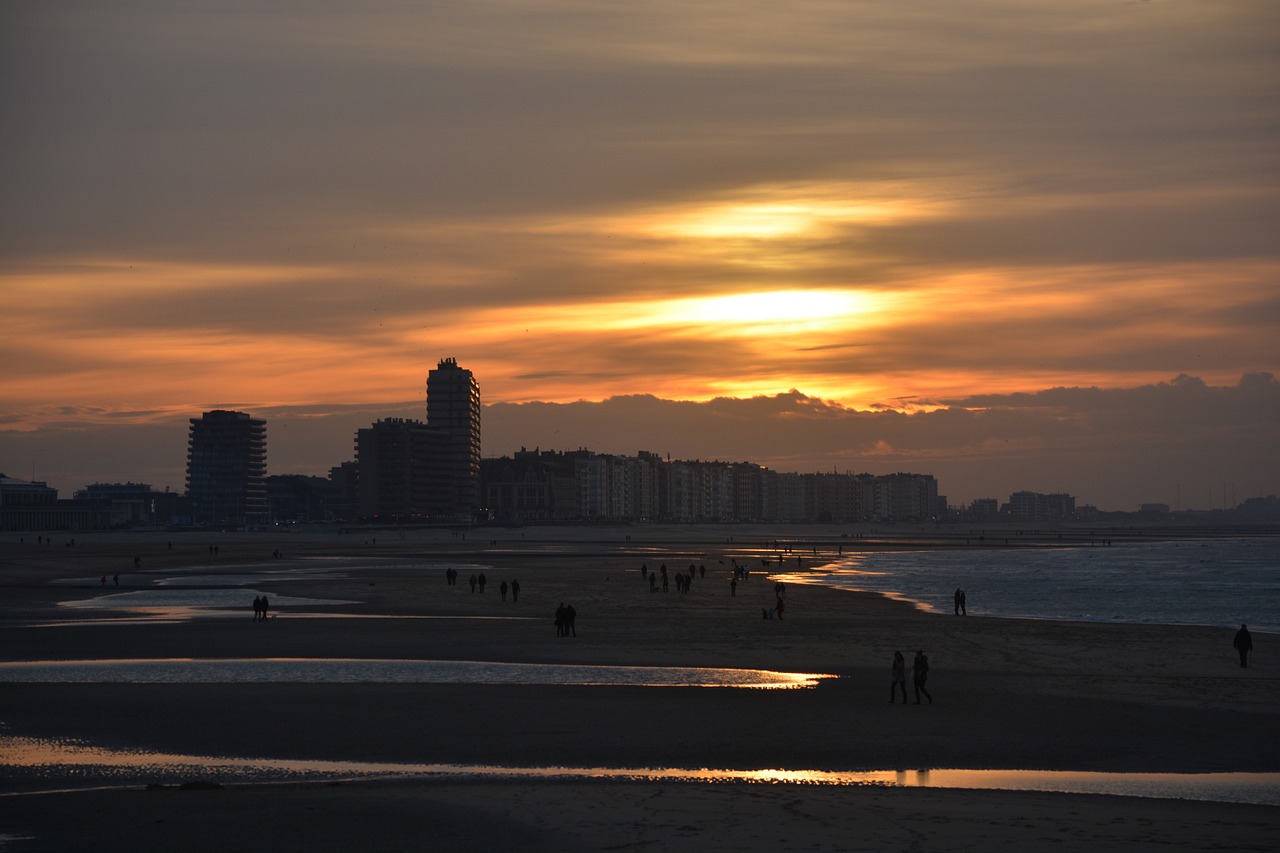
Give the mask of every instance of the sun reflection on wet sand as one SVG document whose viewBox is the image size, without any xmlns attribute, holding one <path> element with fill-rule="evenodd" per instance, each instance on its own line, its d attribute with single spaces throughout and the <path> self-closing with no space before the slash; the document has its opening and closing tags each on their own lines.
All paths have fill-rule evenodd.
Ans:
<svg viewBox="0 0 1280 853">
<path fill-rule="evenodd" d="M 255 659 L 172 659 L 91 660 L 0 662 L 0 682 L 23 683 L 422 683 L 671 687 L 722 687 L 767 689 L 810 688 L 835 675 L 724 668 L 618 666 L 391 659 L 270 658 Z"/>
<path fill-rule="evenodd" d="M 46 628 L 103 626 L 176 624 L 201 619 L 217 618 L 224 619 L 247 619 L 244 609 L 189 607 L 146 607 L 142 608 L 122 608 L 118 612 L 130 615 L 106 617 L 94 615 L 83 618 L 46 621 L 14 622 L 11 626 Z M 271 619 L 283 618 L 288 621 L 303 619 L 347 620 L 433 620 L 478 621 L 543 621 L 538 617 L 474 615 L 435 615 L 309 612 L 305 611 L 284 611 L 271 615 Z"/>
<path fill-rule="evenodd" d="M 619 780 L 709 782 L 1026 790 L 1280 805 L 1280 773 L 1213 773 L 1197 774 L 945 769 L 846 771 L 782 769 L 643 768 L 549 766 L 545 767 L 344 761 L 207 756 L 111 749 L 77 742 L 18 737 L 0 737 L 1 784 L 21 789 L 0 792 L 4 796 L 182 781 L 194 779 L 230 784 L 399 778 L 615 779 Z"/>
</svg>

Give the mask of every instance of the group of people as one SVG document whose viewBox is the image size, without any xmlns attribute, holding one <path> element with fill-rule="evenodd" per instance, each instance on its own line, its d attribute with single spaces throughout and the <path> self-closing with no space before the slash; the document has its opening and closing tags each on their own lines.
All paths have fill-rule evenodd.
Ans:
<svg viewBox="0 0 1280 853">
<path fill-rule="evenodd" d="M 518 602 L 520 587 L 518 580 L 512 580 L 509 584 L 505 580 L 500 583 L 499 589 L 502 599 L 505 603 L 507 594 L 510 590 L 513 602 Z M 469 575 L 468 583 L 472 593 L 478 592 L 483 593 L 488 580 L 486 574 L 482 573 Z M 456 585 L 459 575 L 456 569 L 449 567 L 445 571 L 447 585 Z"/>
<path fill-rule="evenodd" d="M 576 637 L 576 609 L 571 605 L 566 605 L 562 602 L 557 608 L 555 612 L 555 624 L 557 632 L 557 636 L 564 637 L 571 636 Z"/>
<path fill-rule="evenodd" d="M 660 583 L 663 592 L 668 592 L 671 581 L 671 577 L 664 562 L 657 572 L 651 572 L 645 563 L 640 568 L 642 579 L 648 583 L 650 593 L 657 592 Z M 698 566 L 691 563 L 688 568 L 687 572 L 677 572 L 674 576 L 677 592 L 688 593 L 695 577 L 705 578 L 706 572 L 705 565 Z"/>
<path fill-rule="evenodd" d="M 255 597 L 253 604 L 254 614 L 254 621 L 266 621 L 268 617 L 269 603 L 267 596 L 264 595 L 259 597 Z"/>
<path fill-rule="evenodd" d="M 932 704 L 932 696 L 926 688 L 929 665 L 927 656 L 921 651 L 917 651 L 912 666 L 912 672 L 915 700 L 915 704 L 921 704 L 921 694 Z M 894 704 L 896 691 L 900 688 L 903 698 L 903 705 L 907 704 L 906 681 L 906 669 L 905 658 L 901 652 L 895 651 L 891 671 L 891 678 L 890 703 Z"/>
</svg>

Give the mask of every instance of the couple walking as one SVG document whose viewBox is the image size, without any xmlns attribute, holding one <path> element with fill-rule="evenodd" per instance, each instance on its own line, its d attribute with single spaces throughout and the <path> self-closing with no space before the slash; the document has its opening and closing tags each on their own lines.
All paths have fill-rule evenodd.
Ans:
<svg viewBox="0 0 1280 853">
<path fill-rule="evenodd" d="M 555 624 L 557 631 L 557 636 L 572 636 L 576 637 L 576 609 L 571 605 L 565 605 L 561 603 L 555 613 Z"/>
<path fill-rule="evenodd" d="M 922 693 L 932 705 L 932 698 L 925 686 L 927 681 L 929 666 L 927 657 L 922 651 L 918 651 L 913 661 L 912 669 L 915 698 L 915 704 L 921 704 L 920 697 Z M 892 665 L 892 676 L 890 698 L 891 705 L 895 700 L 895 691 L 900 688 L 903 696 L 903 704 L 907 704 L 906 683 L 906 668 L 904 656 L 901 652 L 895 652 Z"/>
<path fill-rule="evenodd" d="M 254 621 L 266 621 L 268 617 L 269 604 L 267 596 L 264 595 L 260 597 L 255 597 L 253 604 L 254 610 Z"/>
</svg>

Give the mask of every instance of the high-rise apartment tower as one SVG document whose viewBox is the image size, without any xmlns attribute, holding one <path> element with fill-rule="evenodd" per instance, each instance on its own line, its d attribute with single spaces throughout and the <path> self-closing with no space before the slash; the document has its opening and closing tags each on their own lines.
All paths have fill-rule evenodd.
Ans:
<svg viewBox="0 0 1280 853">
<path fill-rule="evenodd" d="M 432 512 L 444 515 L 473 515 L 481 507 L 480 492 L 481 428 L 480 390 L 470 370 L 459 367 L 455 358 L 444 358 L 428 374 L 426 402 L 427 425 L 439 441 L 439 452 L 433 454 L 429 504 Z"/>
<path fill-rule="evenodd" d="M 192 518 L 195 523 L 237 528 L 261 525 L 267 523 L 266 474 L 266 421 L 241 412 L 214 410 L 190 420 L 186 484 L 191 503 Z"/>
</svg>

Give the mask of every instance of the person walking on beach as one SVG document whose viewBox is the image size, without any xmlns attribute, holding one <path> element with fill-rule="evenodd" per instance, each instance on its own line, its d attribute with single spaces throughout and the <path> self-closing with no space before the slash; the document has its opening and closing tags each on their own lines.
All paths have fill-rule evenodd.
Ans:
<svg viewBox="0 0 1280 853">
<path fill-rule="evenodd" d="M 570 635 L 576 638 L 576 610 L 571 604 L 566 606 L 565 611 L 566 635 Z"/>
<path fill-rule="evenodd" d="M 564 636 L 566 632 L 565 630 L 566 616 L 565 607 L 562 602 L 557 608 L 555 612 L 555 623 L 557 636 Z"/>
<path fill-rule="evenodd" d="M 484 589 L 487 581 L 485 574 L 481 572 L 478 577 L 478 584 L 480 593 L 484 593 Z"/>
<path fill-rule="evenodd" d="M 512 597 L 513 603 L 518 602 L 518 598 L 520 587 L 518 580 L 513 580 L 511 583 L 511 587 Z"/>
<path fill-rule="evenodd" d="M 469 578 L 469 583 L 471 592 L 474 593 L 476 589 L 477 583 L 477 578 L 475 574 L 472 574 Z"/>
<path fill-rule="evenodd" d="M 907 702 L 907 697 L 905 683 L 905 659 L 901 652 L 895 650 L 891 672 L 891 686 L 890 701 L 892 705 L 895 701 L 895 692 L 899 687 L 902 693 L 904 706 Z"/>
<path fill-rule="evenodd" d="M 257 622 L 261 617 L 261 597 L 255 597 L 253 601 L 254 621 Z"/>
<path fill-rule="evenodd" d="M 1240 664 L 1240 668 L 1247 668 L 1249 655 L 1253 647 L 1251 637 L 1246 625 L 1242 624 L 1240 629 L 1236 634 L 1232 644 L 1239 654 Z"/>
<path fill-rule="evenodd" d="M 913 681 L 915 697 L 915 704 L 921 704 L 920 697 L 922 693 L 932 705 L 932 697 L 925 687 L 929 666 L 927 657 L 922 650 L 917 652 L 913 662 Z"/>
<path fill-rule="evenodd" d="M 957 587 L 954 593 L 953 600 L 953 605 L 954 615 L 960 615 L 961 599 L 963 594 L 961 589 Z"/>
<path fill-rule="evenodd" d="M 960 615 L 967 616 L 966 599 L 966 592 L 961 588 L 959 595 L 959 599 Z"/>
<path fill-rule="evenodd" d="M 506 597 L 508 590 L 508 584 L 505 580 L 500 583 L 500 591 L 501 599 L 504 603 L 506 601 Z"/>
</svg>

